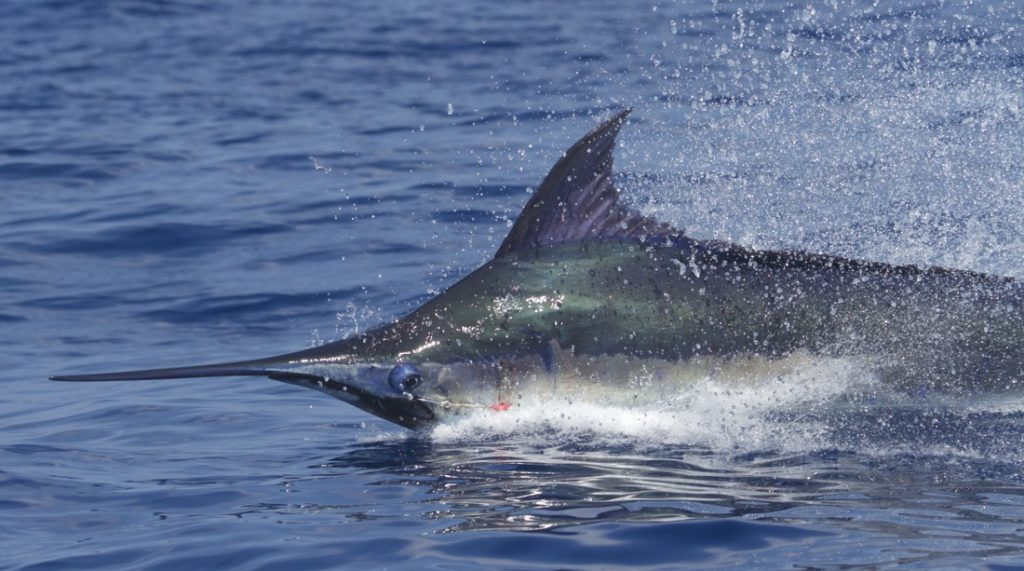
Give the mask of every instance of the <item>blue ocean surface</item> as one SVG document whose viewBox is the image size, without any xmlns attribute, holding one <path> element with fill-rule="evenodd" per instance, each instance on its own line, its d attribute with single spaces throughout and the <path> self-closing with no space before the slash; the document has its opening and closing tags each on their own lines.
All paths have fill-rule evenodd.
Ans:
<svg viewBox="0 0 1024 571">
<path fill-rule="evenodd" d="M 0 24 L 0 569 L 359 569 L 1024 568 L 1024 391 L 974 392 L 952 399 L 924 393 L 905 407 L 871 401 L 856 366 L 824 366 L 751 387 L 715 377 L 660 405 L 630 408 L 574 403 L 482 414 L 423 433 L 406 431 L 318 393 L 258 378 L 83 384 L 49 382 L 50 375 L 215 362 L 277 354 L 336 339 L 404 314 L 491 257 L 533 189 L 565 148 L 613 112 L 635 108 L 615 156 L 619 183 L 630 204 L 699 238 L 1024 277 L 1024 8 L 1014 0 L 879 2 L 568 2 L 76 0 L 5 2 Z"/>
</svg>

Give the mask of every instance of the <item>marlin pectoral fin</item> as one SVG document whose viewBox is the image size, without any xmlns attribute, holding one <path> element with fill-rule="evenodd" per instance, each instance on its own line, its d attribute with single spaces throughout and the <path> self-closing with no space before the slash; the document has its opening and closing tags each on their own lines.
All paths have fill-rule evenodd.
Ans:
<svg viewBox="0 0 1024 571">
<path fill-rule="evenodd" d="M 617 135 L 631 110 L 625 109 L 606 121 L 575 143 L 553 167 L 526 205 L 510 232 L 499 248 L 496 257 L 500 257 L 511 252 L 530 249 L 539 246 L 592 239 L 620 237 L 644 238 L 682 234 L 679 230 L 626 208 L 618 203 L 620 193 L 613 183 L 613 152 Z"/>
</svg>

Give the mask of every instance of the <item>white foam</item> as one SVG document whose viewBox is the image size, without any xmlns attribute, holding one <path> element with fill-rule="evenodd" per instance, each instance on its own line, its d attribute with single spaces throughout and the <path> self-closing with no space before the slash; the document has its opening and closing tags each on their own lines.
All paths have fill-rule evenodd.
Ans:
<svg viewBox="0 0 1024 571">
<path fill-rule="evenodd" d="M 435 428 L 431 434 L 435 440 L 447 442 L 494 437 L 564 441 L 571 439 L 656 446 L 682 444 L 721 450 L 772 450 L 803 451 L 821 447 L 827 425 L 802 413 L 829 406 L 840 397 L 871 387 L 875 379 L 853 361 L 838 359 L 812 359 L 802 356 L 790 362 L 786 372 L 780 374 L 775 366 L 761 375 L 727 376 L 722 374 L 675 384 L 673 391 L 665 391 L 665 386 L 650 386 L 648 390 L 657 390 L 661 399 L 639 398 L 632 404 L 604 399 L 582 400 L 576 395 L 551 398 L 525 398 L 507 411 L 481 410 Z"/>
</svg>

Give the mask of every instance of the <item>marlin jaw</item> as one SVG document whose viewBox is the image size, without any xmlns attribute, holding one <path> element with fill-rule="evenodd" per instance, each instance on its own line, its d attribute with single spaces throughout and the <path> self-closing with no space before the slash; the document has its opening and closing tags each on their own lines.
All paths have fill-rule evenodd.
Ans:
<svg viewBox="0 0 1024 571">
<path fill-rule="evenodd" d="M 267 376 L 271 379 L 320 391 L 384 419 L 407 428 L 416 429 L 435 423 L 437 419 L 432 407 L 444 403 L 413 394 L 414 386 L 404 386 L 388 382 L 391 375 L 402 366 L 391 367 L 371 364 L 352 365 L 319 365 L 307 366 L 293 372 L 268 372 Z"/>
<path fill-rule="evenodd" d="M 465 359 L 444 363 L 421 361 L 415 364 L 405 361 L 342 364 L 332 363 L 295 363 L 267 373 L 268 378 L 320 391 L 370 413 L 407 428 L 421 429 L 453 417 L 478 410 L 504 410 L 513 398 L 513 390 L 528 385 L 539 378 L 549 381 L 550 375 L 544 360 L 535 354 L 526 354 L 493 362 L 481 360 Z"/>
</svg>

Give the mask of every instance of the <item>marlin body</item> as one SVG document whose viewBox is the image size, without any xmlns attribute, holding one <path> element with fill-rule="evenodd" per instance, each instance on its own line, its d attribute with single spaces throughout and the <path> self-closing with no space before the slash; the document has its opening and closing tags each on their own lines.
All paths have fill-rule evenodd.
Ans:
<svg viewBox="0 0 1024 571">
<path fill-rule="evenodd" d="M 612 174 L 612 150 L 629 109 L 612 117 L 572 146 L 543 180 L 492 260 L 403 318 L 355 336 L 310 349 L 263 359 L 191 367 L 52 377 L 64 381 L 114 381 L 227 376 L 261 376 L 322 391 L 409 429 L 424 427 L 469 410 L 512 407 L 524 394 L 584 394 L 595 385 L 614 392 L 628 383 L 635 393 L 638 378 L 652 386 L 686 366 L 699 369 L 755 359 L 770 363 L 796 354 L 859 359 L 896 387 L 928 387 L 949 392 L 1010 387 L 1024 379 L 1024 286 L 1011 279 L 949 269 L 890 265 L 801 252 L 757 251 L 722 242 L 698 240 L 620 205 Z"/>
</svg>

